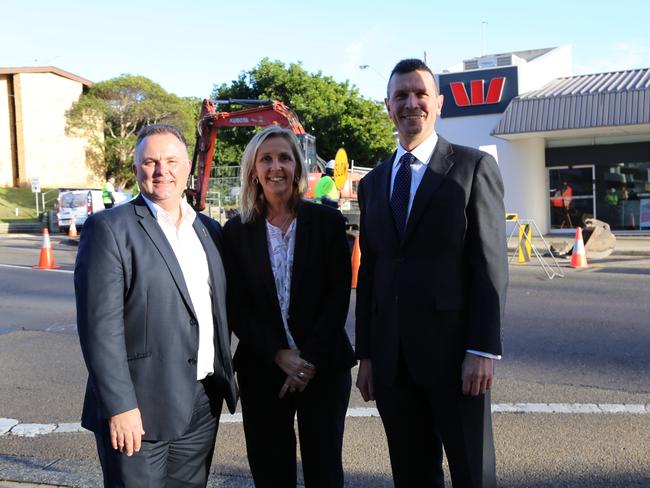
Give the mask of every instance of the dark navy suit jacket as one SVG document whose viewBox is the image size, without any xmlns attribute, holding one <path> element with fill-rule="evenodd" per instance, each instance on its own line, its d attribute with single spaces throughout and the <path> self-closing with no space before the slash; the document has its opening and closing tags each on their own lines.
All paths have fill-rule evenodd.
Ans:
<svg viewBox="0 0 650 488">
<path fill-rule="evenodd" d="M 414 381 L 421 385 L 454 384 L 461 382 L 461 364 L 467 349 L 501 355 L 500 325 L 504 309 L 508 278 L 502 179 L 494 157 L 475 149 L 452 144 L 440 137 L 414 199 L 403 239 L 399 238 L 391 212 L 389 200 L 391 170 L 395 155 L 382 163 L 362 179 L 359 186 L 361 263 L 358 280 L 356 311 L 356 355 L 358 359 L 371 358 L 374 381 L 392 385 L 397 375 L 400 353 Z"/>
<path fill-rule="evenodd" d="M 197 377 L 196 362 L 198 347 L 198 322 L 180 266 L 162 230 L 141 196 L 130 202 L 94 215 L 86 221 L 82 232 L 75 268 L 75 287 L 78 331 L 83 354 L 89 373 L 81 425 L 96 432 L 104 421 L 114 415 L 138 407 L 141 412 L 146 440 L 170 440 L 178 437 L 186 430 L 192 416 Z M 214 324 L 215 374 L 207 378 L 214 383 L 214 390 L 223 395 L 231 412 L 235 409 L 237 394 L 230 351 L 230 334 L 227 321 L 225 297 L 225 274 L 220 251 L 221 228 L 217 222 L 199 213 L 194 222 L 194 228 L 205 250 L 210 270 Z"/>
</svg>

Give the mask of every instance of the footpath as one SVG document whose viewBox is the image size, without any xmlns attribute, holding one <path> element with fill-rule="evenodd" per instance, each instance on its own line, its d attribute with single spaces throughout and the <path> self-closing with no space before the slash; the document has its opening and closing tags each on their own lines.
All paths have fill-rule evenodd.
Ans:
<svg viewBox="0 0 650 488">
<path fill-rule="evenodd" d="M 616 235 L 616 244 L 612 254 L 614 256 L 650 256 L 650 234 L 646 235 Z M 548 245 L 565 242 L 573 242 L 574 238 L 573 235 L 562 235 L 553 234 L 544 236 L 544 239 Z M 541 252 L 545 251 L 545 246 L 543 240 L 535 235 L 532 239 L 532 243 Z M 516 249 L 518 236 L 514 235 L 508 244 L 508 250 L 511 256 Z"/>
</svg>

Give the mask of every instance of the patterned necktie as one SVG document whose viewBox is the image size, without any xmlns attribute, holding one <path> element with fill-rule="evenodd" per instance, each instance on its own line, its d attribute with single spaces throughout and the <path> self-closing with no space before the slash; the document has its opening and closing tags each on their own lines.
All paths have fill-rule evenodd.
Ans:
<svg viewBox="0 0 650 488">
<path fill-rule="evenodd" d="M 398 230 L 401 239 L 404 233 L 406 225 L 411 183 L 411 169 L 410 165 L 417 159 L 410 153 L 406 153 L 399 159 L 399 168 L 396 174 L 393 186 L 393 190 L 390 202 L 392 211 L 396 226 Z"/>
</svg>

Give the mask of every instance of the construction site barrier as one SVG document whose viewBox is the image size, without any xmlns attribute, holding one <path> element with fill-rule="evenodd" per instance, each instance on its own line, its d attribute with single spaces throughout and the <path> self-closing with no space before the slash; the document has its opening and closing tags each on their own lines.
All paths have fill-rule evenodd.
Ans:
<svg viewBox="0 0 650 488">
<path fill-rule="evenodd" d="M 357 234 L 354 239 L 354 241 L 351 258 L 352 270 L 352 281 L 351 288 L 356 290 L 357 284 L 359 267 L 361 254 L 359 242 L 359 235 Z"/>
<path fill-rule="evenodd" d="M 570 266 L 574 268 L 586 268 L 588 267 L 585 247 L 583 239 L 581 227 L 577 227 L 576 231 L 574 244 L 572 252 Z"/>
<path fill-rule="evenodd" d="M 71 221 L 70 226 L 68 232 L 68 237 L 72 238 L 77 237 L 78 237 L 78 232 L 76 226 L 76 220 L 74 216 L 73 215 Z"/>
<path fill-rule="evenodd" d="M 56 266 L 55 262 L 50 239 L 49 232 L 47 228 L 43 228 L 43 235 L 42 244 L 39 262 L 37 265 L 32 267 L 34 269 L 58 269 L 61 267 L 57 265 Z"/>
<path fill-rule="evenodd" d="M 509 261 L 512 262 L 516 256 L 519 263 L 523 264 L 529 262 L 534 254 L 540 263 L 548 279 L 565 276 L 550 248 L 539 229 L 537 225 L 533 219 L 520 219 L 517 214 L 506 213 L 506 222 L 514 223 L 514 226 L 509 235 L 507 243 L 509 244 L 516 231 L 518 234 L 518 244 Z M 532 240 L 532 231 L 535 231 L 542 241 L 545 253 L 550 257 L 550 263 L 546 261 L 544 257 Z"/>
<path fill-rule="evenodd" d="M 529 262 L 531 258 L 532 234 L 532 230 L 530 224 L 519 225 L 519 230 L 518 234 L 519 238 L 518 245 L 518 262 L 520 264 Z"/>
</svg>

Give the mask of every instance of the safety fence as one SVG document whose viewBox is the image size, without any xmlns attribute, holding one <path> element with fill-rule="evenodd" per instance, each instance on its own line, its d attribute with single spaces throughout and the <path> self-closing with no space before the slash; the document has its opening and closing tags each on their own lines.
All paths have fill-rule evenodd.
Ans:
<svg viewBox="0 0 650 488">
<path fill-rule="evenodd" d="M 513 237 L 517 234 L 517 246 L 511 257 L 509 262 L 512 262 L 516 256 L 518 264 L 524 264 L 530 262 L 533 256 L 537 258 L 548 279 L 552 279 L 555 277 L 564 277 L 564 273 L 552 252 L 550 247 L 533 219 L 521 219 L 517 213 L 506 213 L 505 219 L 507 223 L 514 224 L 507 240 L 508 245 Z M 533 243 L 532 239 L 533 231 L 538 235 L 542 243 L 541 250 Z M 545 260 L 545 256 L 549 256 L 549 261 Z"/>
</svg>

